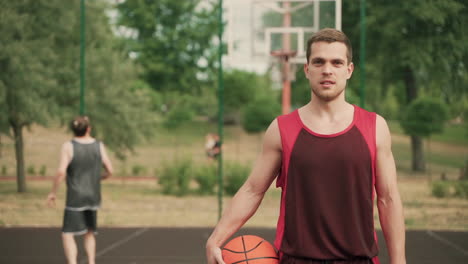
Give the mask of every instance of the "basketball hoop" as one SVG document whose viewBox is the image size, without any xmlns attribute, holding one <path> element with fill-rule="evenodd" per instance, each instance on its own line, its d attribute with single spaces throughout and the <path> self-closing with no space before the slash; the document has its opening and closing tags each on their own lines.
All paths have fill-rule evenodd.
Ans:
<svg viewBox="0 0 468 264">
<path fill-rule="evenodd" d="M 273 50 L 275 51 L 271 51 L 270 54 L 271 55 L 278 58 L 283 62 L 287 62 L 290 60 L 288 59 L 294 57 L 297 55 L 297 51 L 291 51 L 277 50 Z"/>
<path fill-rule="evenodd" d="M 296 73 L 296 64 L 294 63 L 289 63 L 289 60 L 297 55 L 297 51 L 296 51 L 275 50 L 270 52 L 270 55 L 276 58 L 280 61 L 281 65 L 281 70 L 280 70 L 282 78 L 282 81 L 295 81 Z"/>
</svg>

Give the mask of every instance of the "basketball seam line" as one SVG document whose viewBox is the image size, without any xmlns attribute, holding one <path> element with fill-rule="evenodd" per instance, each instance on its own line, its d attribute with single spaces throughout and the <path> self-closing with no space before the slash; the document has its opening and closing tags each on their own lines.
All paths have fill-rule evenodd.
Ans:
<svg viewBox="0 0 468 264">
<path fill-rule="evenodd" d="M 261 259 L 280 259 L 277 257 L 259 257 L 255 258 L 247 259 L 231 263 L 232 264 L 237 264 L 245 261 L 248 264 L 248 261 Z"/>
<path fill-rule="evenodd" d="M 248 264 L 248 259 L 247 255 L 246 248 L 244 240 L 244 236 L 241 237 L 244 251 L 245 258 L 246 264 Z"/>
<path fill-rule="evenodd" d="M 262 241 L 258 243 L 255 247 L 247 251 L 235 251 L 230 249 L 224 248 L 222 249 L 225 250 L 226 250 L 233 253 L 248 253 L 254 250 L 260 246 L 265 240 L 262 240 Z M 244 248 L 245 250 L 245 247 Z"/>
</svg>

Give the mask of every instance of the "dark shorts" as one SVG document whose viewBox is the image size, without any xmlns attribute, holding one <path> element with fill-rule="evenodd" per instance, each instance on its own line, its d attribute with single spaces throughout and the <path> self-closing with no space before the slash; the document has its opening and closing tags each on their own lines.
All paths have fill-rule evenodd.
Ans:
<svg viewBox="0 0 468 264">
<path fill-rule="evenodd" d="M 373 264 L 372 259 L 364 258 L 357 259 L 353 260 L 319 260 L 303 258 L 299 258 L 283 254 L 281 258 L 280 264 Z"/>
<path fill-rule="evenodd" d="M 97 233 L 97 210 L 72 211 L 68 209 L 64 210 L 64 215 L 62 233 L 71 233 L 75 235 L 81 235 L 86 233 L 90 231 Z"/>
</svg>

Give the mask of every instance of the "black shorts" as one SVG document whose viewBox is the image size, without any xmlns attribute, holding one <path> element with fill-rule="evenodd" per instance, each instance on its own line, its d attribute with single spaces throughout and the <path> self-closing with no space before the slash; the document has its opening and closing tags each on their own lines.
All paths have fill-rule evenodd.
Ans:
<svg viewBox="0 0 468 264">
<path fill-rule="evenodd" d="M 372 259 L 368 258 L 358 258 L 351 260 L 320 260 L 303 258 L 290 256 L 286 254 L 283 254 L 281 258 L 280 264 L 371 264 L 373 263 Z"/>
<path fill-rule="evenodd" d="M 97 210 L 93 210 L 75 211 L 65 209 L 64 213 L 62 233 L 71 233 L 75 235 L 81 235 L 86 233 L 90 231 L 97 233 Z"/>
</svg>

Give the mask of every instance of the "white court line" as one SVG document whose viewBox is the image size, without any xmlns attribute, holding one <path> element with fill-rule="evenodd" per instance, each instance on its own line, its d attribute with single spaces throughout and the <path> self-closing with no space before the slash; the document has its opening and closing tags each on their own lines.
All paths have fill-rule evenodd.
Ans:
<svg viewBox="0 0 468 264">
<path fill-rule="evenodd" d="M 464 249 L 452 242 L 433 232 L 429 230 L 426 233 L 436 239 L 452 247 L 463 254 L 467 256 L 468 256 L 468 251 Z"/>
<path fill-rule="evenodd" d="M 147 231 L 148 231 L 148 228 L 145 228 L 137 230 L 128 236 L 123 238 L 123 239 L 117 241 L 107 247 L 96 253 L 96 259 L 101 256 L 113 249 L 121 245 L 138 236 L 142 234 Z M 83 264 L 87 262 L 87 259 L 85 259 L 81 261 L 80 260 L 79 264 Z"/>
</svg>

